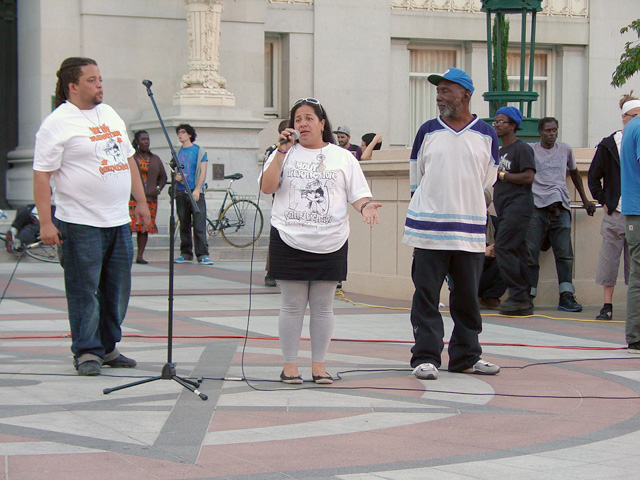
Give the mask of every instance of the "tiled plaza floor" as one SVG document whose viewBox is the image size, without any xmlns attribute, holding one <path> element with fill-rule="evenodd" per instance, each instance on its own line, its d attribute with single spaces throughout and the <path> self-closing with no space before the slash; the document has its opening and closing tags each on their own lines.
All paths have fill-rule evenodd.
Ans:
<svg viewBox="0 0 640 480">
<path fill-rule="evenodd" d="M 103 390 L 159 374 L 167 360 L 168 263 L 134 265 L 133 294 L 125 323 L 121 352 L 138 360 L 138 368 L 127 370 L 104 368 L 100 377 L 78 377 L 72 367 L 62 272 L 59 266 L 24 260 L 20 263 L 0 305 L 0 480 L 290 479 L 587 479 L 636 478 L 640 465 L 640 355 L 630 355 L 624 348 L 624 308 L 616 306 L 614 322 L 593 322 L 599 306 L 587 307 L 580 315 L 539 308 L 530 318 L 508 318 L 484 311 L 483 358 L 503 366 L 500 375 L 487 377 L 441 372 L 438 381 L 420 381 L 411 376 L 408 364 L 412 335 L 406 303 L 345 293 L 347 298 L 366 305 L 354 305 L 336 297 L 334 338 L 327 361 L 327 371 L 342 378 L 331 386 L 287 386 L 277 381 L 281 368 L 281 353 L 276 336 L 280 296 L 277 288 L 264 288 L 262 266 L 257 264 L 250 290 L 248 262 L 218 263 L 213 267 L 176 265 L 172 360 L 180 376 L 203 379 L 200 389 L 209 399 L 204 401 L 172 380 L 160 380 L 103 395 Z M 300 352 L 302 376 L 310 378 L 310 343 L 303 341 Z M 0 263 L 0 287 L 6 286 L 16 264 Z M 447 339 L 453 323 L 445 313 Z M 374 308 L 370 305 L 405 307 L 397 309 Z"/>
</svg>

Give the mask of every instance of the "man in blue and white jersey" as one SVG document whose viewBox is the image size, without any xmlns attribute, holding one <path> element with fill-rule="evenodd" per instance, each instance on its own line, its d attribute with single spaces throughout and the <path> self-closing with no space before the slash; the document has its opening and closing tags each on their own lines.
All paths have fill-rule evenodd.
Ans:
<svg viewBox="0 0 640 480">
<path fill-rule="evenodd" d="M 438 309 L 440 290 L 447 275 L 451 278 L 450 311 L 455 325 L 448 348 L 449 358 L 448 371 L 492 375 L 499 373 L 500 368 L 481 359 L 481 349 L 478 337 L 483 327 L 477 297 L 484 259 L 486 212 L 483 192 L 497 180 L 499 153 L 498 139 L 493 128 L 470 112 L 469 105 L 474 89 L 472 80 L 462 69 L 450 68 L 442 75 L 429 75 L 428 80 L 438 88 L 436 100 L 440 116 L 421 125 L 414 141 L 410 164 L 410 185 L 412 198 L 407 213 L 403 243 L 414 247 L 412 277 L 415 287 L 411 314 L 415 343 L 412 349 L 411 365 L 415 376 L 421 379 L 436 379 L 441 362 L 444 331 L 442 318 Z"/>
</svg>

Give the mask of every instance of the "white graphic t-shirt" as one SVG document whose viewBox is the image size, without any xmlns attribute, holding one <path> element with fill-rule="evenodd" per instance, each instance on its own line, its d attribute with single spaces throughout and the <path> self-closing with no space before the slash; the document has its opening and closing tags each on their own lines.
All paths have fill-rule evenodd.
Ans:
<svg viewBox="0 0 640 480">
<path fill-rule="evenodd" d="M 43 122 L 36 135 L 34 162 L 34 170 L 53 173 L 52 178 L 55 184 L 54 195 L 57 218 L 65 222 L 100 227 L 110 227 L 119 226 L 130 222 L 128 203 L 131 191 L 131 178 L 128 160 L 135 152 L 129 140 L 124 122 L 110 106 L 101 103 L 91 110 L 81 110 L 67 101 L 54 110 Z"/>
<path fill-rule="evenodd" d="M 317 150 L 307 149 L 298 144 L 289 150 L 285 158 L 280 189 L 276 192 L 273 205 L 271 223 L 278 230 L 283 241 L 293 248 L 314 253 L 326 254 L 339 250 L 347 241 L 349 234 L 348 206 L 357 200 L 366 197 L 371 197 L 371 192 L 358 162 L 350 151 L 332 144 Z M 275 152 L 267 161 L 266 169 L 275 156 Z"/>
</svg>

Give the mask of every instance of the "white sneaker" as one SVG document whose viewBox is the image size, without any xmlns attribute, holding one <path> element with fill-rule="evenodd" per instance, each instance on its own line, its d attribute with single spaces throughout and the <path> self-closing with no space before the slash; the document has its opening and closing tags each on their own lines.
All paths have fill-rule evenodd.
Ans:
<svg viewBox="0 0 640 480">
<path fill-rule="evenodd" d="M 468 373 L 486 375 L 494 375 L 500 373 L 500 367 L 480 359 L 470 368 L 463 370 L 462 373 Z"/>
<path fill-rule="evenodd" d="M 438 377 L 438 369 L 433 364 L 429 363 L 423 363 L 413 369 L 412 374 L 416 376 L 416 378 L 426 380 L 436 380 Z"/>
</svg>

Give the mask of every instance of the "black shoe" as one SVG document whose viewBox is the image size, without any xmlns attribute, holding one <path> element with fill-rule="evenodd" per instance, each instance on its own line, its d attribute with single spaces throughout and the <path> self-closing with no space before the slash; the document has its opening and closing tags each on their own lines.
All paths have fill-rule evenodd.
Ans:
<svg viewBox="0 0 640 480">
<path fill-rule="evenodd" d="M 266 286 L 270 287 L 274 287 L 278 284 L 276 284 L 276 280 L 269 276 L 270 275 L 265 275 L 264 284 Z"/>
<path fill-rule="evenodd" d="M 119 356 L 112 360 L 103 362 L 103 365 L 109 366 L 113 368 L 132 368 L 136 366 L 137 362 L 133 359 L 124 356 L 124 355 L 120 354 Z"/>
<path fill-rule="evenodd" d="M 574 295 L 570 292 L 563 292 L 560 296 L 558 305 L 557 309 L 562 311 L 573 312 L 581 312 L 583 308 L 581 304 L 577 303 Z"/>
<path fill-rule="evenodd" d="M 332 376 L 331 375 L 327 373 L 326 375 L 312 375 L 313 379 L 313 381 L 317 384 L 332 384 L 334 380 Z"/>
<path fill-rule="evenodd" d="M 506 315 L 514 315 L 518 316 L 531 315 L 533 312 L 533 303 L 529 300 L 519 301 L 509 298 L 504 302 L 500 305 L 498 309 L 501 314 Z"/>
<path fill-rule="evenodd" d="M 76 366 L 77 371 L 78 375 L 85 376 L 95 376 L 100 375 L 101 371 L 101 367 L 100 363 L 96 360 L 88 360 L 83 362 Z"/>
<path fill-rule="evenodd" d="M 301 375 L 300 374 L 296 376 L 288 376 L 284 374 L 283 370 L 280 375 L 280 378 L 283 383 L 292 384 L 301 384 L 303 383 L 303 379 Z"/>
<path fill-rule="evenodd" d="M 148 264 L 148 261 L 147 261 L 143 259 L 136 259 L 136 263 L 138 264 L 142 264 L 144 265 Z"/>
<path fill-rule="evenodd" d="M 342 288 L 342 281 L 339 281 L 336 286 L 336 290 L 341 290 Z"/>
<path fill-rule="evenodd" d="M 634 354 L 640 354 L 640 342 L 634 342 L 636 343 L 628 344 L 628 352 Z"/>
<path fill-rule="evenodd" d="M 596 320 L 612 320 L 612 304 L 608 303 L 605 303 L 600 311 L 600 313 L 596 316 Z"/>
</svg>

